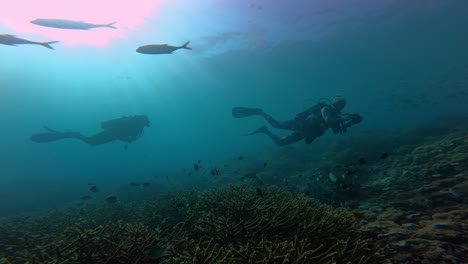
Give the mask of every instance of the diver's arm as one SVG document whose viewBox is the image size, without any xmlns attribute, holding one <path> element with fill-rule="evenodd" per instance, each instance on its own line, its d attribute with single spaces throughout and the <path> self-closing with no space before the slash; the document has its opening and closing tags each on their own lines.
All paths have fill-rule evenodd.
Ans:
<svg viewBox="0 0 468 264">
<path fill-rule="evenodd" d="M 326 106 L 321 109 L 321 114 L 328 127 L 332 128 L 335 134 L 336 133 L 340 133 L 345 132 L 345 128 L 341 125 L 343 120 L 340 116 L 336 114 L 336 112 L 332 110 L 329 106 Z"/>
</svg>

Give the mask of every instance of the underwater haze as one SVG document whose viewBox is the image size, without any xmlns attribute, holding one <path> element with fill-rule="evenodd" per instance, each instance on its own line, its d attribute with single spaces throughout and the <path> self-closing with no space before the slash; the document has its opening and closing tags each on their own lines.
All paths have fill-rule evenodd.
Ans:
<svg viewBox="0 0 468 264">
<path fill-rule="evenodd" d="M 233 119 L 230 109 L 237 106 L 258 107 L 284 121 L 321 100 L 341 94 L 347 101 L 345 112 L 360 113 L 364 121 L 342 135 L 325 134 L 318 142 L 322 145 L 371 130 L 395 130 L 429 124 L 435 120 L 468 115 L 468 2 L 460 0 L 439 1 L 359 0 L 244 0 L 238 1 L 216 0 L 184 1 L 155 0 L 137 1 L 74 1 L 66 5 L 50 0 L 30 8 L 25 1 L 8 4 L 0 9 L 0 33 L 40 42 L 57 41 L 50 50 L 38 45 L 0 45 L 0 176 L 0 217 L 76 205 L 92 185 L 100 186 L 102 198 L 118 193 L 130 182 L 150 181 L 160 191 L 166 191 L 165 177 L 169 175 L 173 185 L 191 187 L 184 169 L 191 170 L 197 161 L 219 163 L 243 155 L 254 156 L 256 152 L 277 148 L 267 136 L 241 136 L 266 123 L 261 118 Z M 63 140 L 42 144 L 31 141 L 31 134 L 46 132 L 44 126 L 60 131 L 78 131 L 86 136 L 101 132 L 100 122 L 131 115 L 147 115 L 151 124 L 138 139 L 129 144 L 118 141 L 98 146 L 89 146 L 77 140 Z M 115 22 L 116 29 L 102 27 L 84 31 L 41 27 L 29 22 L 39 18 L 67 19 L 100 24 Z M 135 51 L 140 46 L 151 44 L 166 44 L 180 46 L 188 41 L 192 50 L 180 49 L 170 54 L 140 54 Z"/>
</svg>

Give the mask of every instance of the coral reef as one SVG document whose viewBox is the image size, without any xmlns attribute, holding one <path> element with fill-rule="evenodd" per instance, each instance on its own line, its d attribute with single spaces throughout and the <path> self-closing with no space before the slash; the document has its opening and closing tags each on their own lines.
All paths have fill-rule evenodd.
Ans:
<svg viewBox="0 0 468 264">
<path fill-rule="evenodd" d="M 364 216 L 368 220 L 362 222 L 364 231 L 374 237 L 376 243 L 386 246 L 388 256 L 396 263 L 460 263 L 461 260 L 468 259 L 468 238 L 467 234 L 468 228 L 468 178 L 465 174 L 468 168 L 468 132 L 457 132 L 446 135 L 428 138 L 421 144 L 406 146 L 401 148 L 399 153 L 390 164 L 386 165 L 387 175 L 370 184 L 381 187 L 382 192 L 371 199 L 361 202 L 360 209 L 355 212 Z"/>
<path fill-rule="evenodd" d="M 184 263 L 194 263 L 189 261 L 210 258 L 216 259 L 217 263 L 283 263 L 287 261 L 298 263 L 329 263 L 342 262 L 363 263 L 370 260 L 373 256 L 369 245 L 359 236 L 359 231 L 355 228 L 356 220 L 344 211 L 320 203 L 300 195 L 295 195 L 282 191 L 278 187 L 265 188 L 260 195 L 244 185 L 240 185 L 221 190 L 216 190 L 208 192 L 201 198 L 196 219 L 193 225 L 189 227 L 191 238 L 187 241 L 191 246 L 185 248 L 202 248 L 211 247 L 211 250 L 188 251 L 179 255 L 177 261 Z"/>
<path fill-rule="evenodd" d="M 226 188 L 209 191 L 200 195 L 193 192 L 168 194 L 140 206 L 130 205 L 108 206 L 82 209 L 77 211 L 67 210 L 40 217 L 19 218 L 14 221 L 4 221 L 0 226 L 0 253 L 2 263 L 204 263 L 368 263 L 378 257 L 375 248 L 368 243 L 356 226 L 357 220 L 346 211 L 325 205 L 301 195 L 296 195 L 283 191 L 276 187 L 264 188 L 261 194 L 251 187 L 244 185 L 234 185 Z M 162 257 L 152 254 L 153 248 L 168 244 L 169 250 Z M 108 214 L 107 223 L 99 223 L 90 219 L 101 219 L 103 211 Z"/>
</svg>

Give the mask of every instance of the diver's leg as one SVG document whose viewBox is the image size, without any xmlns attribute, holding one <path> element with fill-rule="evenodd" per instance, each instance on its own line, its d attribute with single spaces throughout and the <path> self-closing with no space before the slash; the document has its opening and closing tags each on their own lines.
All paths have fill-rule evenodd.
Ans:
<svg viewBox="0 0 468 264">
<path fill-rule="evenodd" d="M 79 133 L 75 133 L 71 136 L 69 137 L 74 138 L 80 140 L 89 145 L 94 146 L 103 144 L 116 140 L 115 136 L 107 131 L 102 132 L 90 137 L 84 136 Z"/>
<path fill-rule="evenodd" d="M 296 122 L 295 120 L 279 121 L 278 121 L 268 114 L 262 111 L 260 115 L 272 126 L 275 128 L 282 129 L 292 130 L 296 130 Z"/>
<path fill-rule="evenodd" d="M 281 146 L 282 146 L 294 143 L 302 139 L 303 139 L 302 133 L 298 132 L 295 132 L 285 137 L 280 137 L 271 132 L 266 126 L 263 126 L 248 135 L 251 135 L 261 133 L 265 134 L 271 138 L 275 143 L 276 145 Z"/>
</svg>

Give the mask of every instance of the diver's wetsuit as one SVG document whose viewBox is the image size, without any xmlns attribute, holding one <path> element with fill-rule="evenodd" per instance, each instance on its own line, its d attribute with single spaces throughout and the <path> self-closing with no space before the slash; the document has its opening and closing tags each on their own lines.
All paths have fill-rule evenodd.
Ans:
<svg viewBox="0 0 468 264">
<path fill-rule="evenodd" d="M 269 136 L 278 146 L 282 146 L 297 142 L 304 139 L 307 144 L 309 144 L 316 138 L 322 135 L 328 128 L 332 128 L 334 133 L 343 133 L 347 131 L 345 130 L 356 122 L 347 118 L 341 118 L 341 113 L 327 103 L 321 102 L 306 110 L 296 115 L 294 120 L 278 121 L 271 116 L 262 111 L 259 115 L 263 117 L 269 124 L 275 128 L 295 131 L 293 133 L 285 137 L 280 137 L 274 134 L 265 126 L 264 126 L 249 134 L 250 135 L 258 133 L 263 133 Z"/>
<path fill-rule="evenodd" d="M 135 116 L 129 116 L 107 121 L 101 123 L 101 127 L 105 130 L 95 135 L 91 136 L 85 136 L 78 132 L 59 132 L 45 127 L 50 133 L 44 133 L 34 134 L 31 136 L 31 140 L 37 143 L 42 143 L 55 141 L 68 138 L 71 139 L 77 139 L 89 145 L 94 146 L 100 145 L 117 140 L 123 141 L 129 143 L 134 141 L 140 137 L 143 133 L 144 127 L 149 127 L 149 119 L 143 115 L 139 115 Z"/>
</svg>

